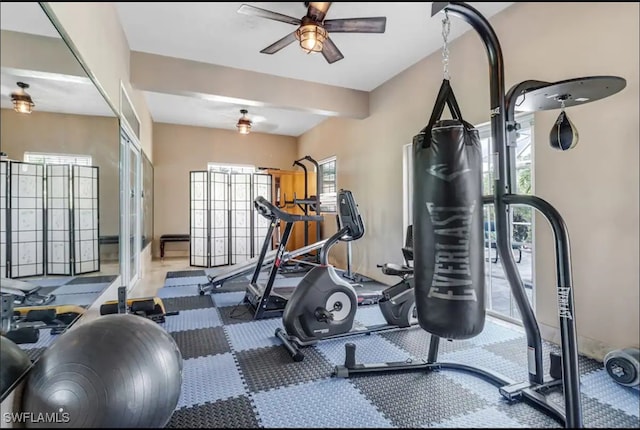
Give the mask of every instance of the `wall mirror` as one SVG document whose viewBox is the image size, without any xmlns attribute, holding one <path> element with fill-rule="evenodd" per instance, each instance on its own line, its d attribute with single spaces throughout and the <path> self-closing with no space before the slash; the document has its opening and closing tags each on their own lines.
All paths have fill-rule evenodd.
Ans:
<svg viewBox="0 0 640 430">
<path fill-rule="evenodd" d="M 80 64 L 38 2 L 1 2 L 0 6 L 1 58 L 0 178 L 0 269 L 3 311 L 3 355 L 7 338 L 28 354 L 31 365 L 62 331 L 87 309 L 120 274 L 119 253 L 119 121 L 114 111 Z M 3 400 L 11 389 L 3 386 Z"/>
</svg>

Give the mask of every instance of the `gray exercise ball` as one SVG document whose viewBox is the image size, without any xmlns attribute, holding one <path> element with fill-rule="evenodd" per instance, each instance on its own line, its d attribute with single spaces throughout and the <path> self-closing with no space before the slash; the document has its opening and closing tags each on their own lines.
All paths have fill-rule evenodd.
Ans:
<svg viewBox="0 0 640 430">
<path fill-rule="evenodd" d="M 129 314 L 114 314 L 102 316 L 75 327 L 63 334 L 44 352 L 27 376 L 23 397 L 23 410 L 38 414 L 56 414 L 56 422 L 31 422 L 28 427 L 116 427 L 136 428 L 141 427 L 164 427 L 170 419 L 179 399 L 182 383 L 182 356 L 173 338 L 159 325 L 143 317 Z"/>
<path fill-rule="evenodd" d="M 4 336 L 0 336 L 0 393 L 3 393 L 10 388 L 15 382 L 32 364 L 26 352 L 12 341 Z"/>
</svg>

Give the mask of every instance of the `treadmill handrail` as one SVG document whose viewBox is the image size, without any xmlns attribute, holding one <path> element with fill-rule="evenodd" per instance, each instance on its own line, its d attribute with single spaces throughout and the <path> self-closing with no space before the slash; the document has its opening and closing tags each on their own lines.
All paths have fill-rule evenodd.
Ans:
<svg viewBox="0 0 640 430">
<path fill-rule="evenodd" d="M 279 219 L 286 222 L 315 221 L 323 221 L 324 217 L 319 215 L 300 215 L 288 213 L 281 210 L 263 197 L 259 196 L 254 199 L 254 206 L 258 213 L 268 219 Z"/>
</svg>

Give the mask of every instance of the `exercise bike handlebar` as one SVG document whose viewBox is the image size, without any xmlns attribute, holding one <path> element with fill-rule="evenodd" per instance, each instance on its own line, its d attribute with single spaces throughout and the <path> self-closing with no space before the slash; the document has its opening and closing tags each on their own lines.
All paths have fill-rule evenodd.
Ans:
<svg viewBox="0 0 640 430">
<path fill-rule="evenodd" d="M 288 223 L 304 221 L 323 221 L 323 216 L 317 215 L 298 215 L 285 212 L 281 210 L 263 197 L 259 196 L 254 199 L 254 206 L 258 213 L 268 219 L 274 222 L 277 218 Z"/>
</svg>

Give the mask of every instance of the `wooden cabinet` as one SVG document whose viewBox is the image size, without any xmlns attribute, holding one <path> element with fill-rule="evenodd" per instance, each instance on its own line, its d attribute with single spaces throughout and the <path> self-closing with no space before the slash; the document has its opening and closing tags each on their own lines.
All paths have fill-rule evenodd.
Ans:
<svg viewBox="0 0 640 430">
<path fill-rule="evenodd" d="M 289 171 L 283 170 L 267 170 L 267 173 L 272 174 L 272 202 L 282 210 L 294 214 L 303 215 L 305 205 L 293 204 L 294 199 L 305 199 L 305 176 L 304 171 L 300 170 Z M 294 226 L 290 237 L 286 249 L 291 251 L 305 246 L 305 222 L 296 222 Z M 306 196 L 308 199 L 316 195 L 316 172 L 307 172 L 307 191 Z M 307 244 L 311 244 L 317 241 L 316 232 L 318 223 L 310 221 L 307 225 L 307 231 L 308 239 Z M 278 238 L 284 232 L 284 224 L 279 230 Z M 311 215 L 316 214 L 310 206 L 307 212 Z M 278 242 L 274 242 L 275 247 Z"/>
</svg>

